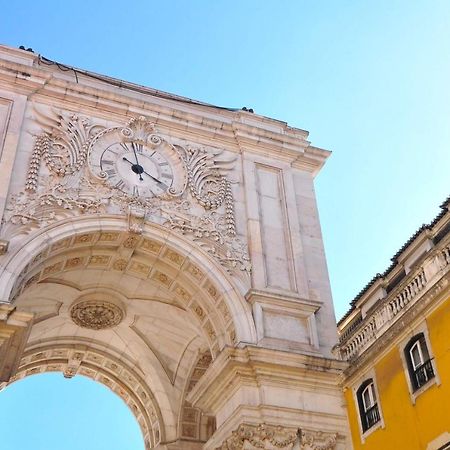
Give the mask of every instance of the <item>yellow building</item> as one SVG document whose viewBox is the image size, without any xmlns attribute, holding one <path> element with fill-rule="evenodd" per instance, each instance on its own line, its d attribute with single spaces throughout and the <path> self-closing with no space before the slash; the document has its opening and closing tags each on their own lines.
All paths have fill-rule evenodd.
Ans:
<svg viewBox="0 0 450 450">
<path fill-rule="evenodd" d="M 349 311 L 338 324 L 340 340 L 335 352 L 350 363 L 343 376 L 343 385 L 354 449 L 383 450 L 395 449 L 422 450 L 450 450 L 450 226 L 450 198 L 441 206 L 442 211 L 432 223 L 421 228 L 400 250 L 392 259 L 392 265 L 382 274 L 378 274 L 353 301 Z"/>
</svg>

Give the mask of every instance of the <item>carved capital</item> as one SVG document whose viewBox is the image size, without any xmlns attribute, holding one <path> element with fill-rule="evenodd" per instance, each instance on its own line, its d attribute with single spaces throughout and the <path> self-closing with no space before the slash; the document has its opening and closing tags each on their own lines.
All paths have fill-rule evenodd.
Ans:
<svg viewBox="0 0 450 450">
<path fill-rule="evenodd" d="M 281 426 L 276 426 L 264 424 L 255 425 L 245 424 L 241 424 L 237 430 L 233 431 L 231 436 L 222 443 L 222 445 L 215 450 L 227 450 L 256 449 L 268 449 L 272 450 L 279 449 L 286 449 L 290 450 L 298 439 L 298 430 Z"/>
<path fill-rule="evenodd" d="M 301 434 L 300 445 L 300 450 L 334 450 L 336 447 L 337 433 L 327 433 L 319 431 L 310 431 L 302 430 Z"/>
</svg>

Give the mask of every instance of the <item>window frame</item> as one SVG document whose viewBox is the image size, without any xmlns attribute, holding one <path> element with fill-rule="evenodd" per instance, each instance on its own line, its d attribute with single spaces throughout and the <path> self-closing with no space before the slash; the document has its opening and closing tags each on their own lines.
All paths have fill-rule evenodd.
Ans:
<svg viewBox="0 0 450 450">
<path fill-rule="evenodd" d="M 354 402 L 356 409 L 356 414 L 359 426 L 360 436 L 361 442 L 364 444 L 368 436 L 380 428 L 385 428 L 384 420 L 381 405 L 381 401 L 377 386 L 377 382 L 374 368 L 373 368 L 357 379 L 353 384 L 352 390 Z M 370 379 L 373 387 L 373 393 L 376 405 L 378 410 L 379 420 L 373 424 L 370 428 L 365 429 L 363 425 L 363 421 L 360 406 L 359 396 L 369 384 Z"/>
<path fill-rule="evenodd" d="M 399 344 L 398 348 L 402 360 L 404 372 L 411 400 L 412 404 L 415 404 L 417 397 L 434 385 L 441 385 L 430 341 L 426 323 L 425 321 L 413 329 Z M 412 350 L 415 344 L 421 342 L 424 347 L 420 346 L 420 352 L 422 359 L 422 365 L 429 362 L 432 368 L 434 376 L 429 378 L 426 382 L 417 387 L 415 387 L 413 379 L 415 372 L 419 366 L 414 369 L 413 359 L 410 350 Z"/>
</svg>

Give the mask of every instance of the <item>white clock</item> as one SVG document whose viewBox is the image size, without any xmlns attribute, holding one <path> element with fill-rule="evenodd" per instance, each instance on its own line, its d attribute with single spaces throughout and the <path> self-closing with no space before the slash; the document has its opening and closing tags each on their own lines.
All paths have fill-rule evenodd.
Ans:
<svg viewBox="0 0 450 450">
<path fill-rule="evenodd" d="M 118 189 L 131 196 L 150 198 L 162 195 L 172 187 L 174 177 L 171 165 L 166 155 L 153 146 L 149 146 L 142 142 L 136 141 L 124 141 L 120 140 L 101 146 L 100 141 L 90 153 L 90 165 L 95 174 L 106 181 L 112 187 Z"/>
</svg>

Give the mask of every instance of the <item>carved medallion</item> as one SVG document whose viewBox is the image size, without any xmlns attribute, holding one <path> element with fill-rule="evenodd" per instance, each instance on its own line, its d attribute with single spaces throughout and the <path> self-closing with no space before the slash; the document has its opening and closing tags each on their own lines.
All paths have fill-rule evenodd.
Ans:
<svg viewBox="0 0 450 450">
<path fill-rule="evenodd" d="M 113 303 L 99 300 L 87 300 L 76 303 L 70 310 L 70 315 L 75 324 L 84 328 L 99 330 L 113 327 L 119 324 L 122 320 L 124 316 L 124 312 L 120 307 Z"/>
</svg>

